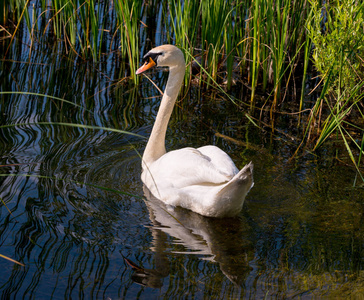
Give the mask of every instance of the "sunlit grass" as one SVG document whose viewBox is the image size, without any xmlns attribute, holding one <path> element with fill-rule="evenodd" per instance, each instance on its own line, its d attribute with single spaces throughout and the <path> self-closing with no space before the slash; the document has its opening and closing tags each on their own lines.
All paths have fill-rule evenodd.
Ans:
<svg viewBox="0 0 364 300">
<path fill-rule="evenodd" d="M 363 28 L 364 5 L 351 0 L 339 1 L 333 1 L 329 5 L 315 0 L 311 0 L 312 13 L 307 24 L 310 39 L 315 47 L 312 56 L 316 67 L 320 74 L 323 85 L 320 97 L 316 101 L 315 108 L 306 131 L 316 127 L 319 133 L 313 151 L 319 148 L 329 139 L 340 139 L 346 150 L 350 159 L 362 180 L 364 180 L 360 167 L 363 145 L 352 134 L 363 136 L 364 130 L 353 121 L 346 120 L 354 115 L 358 115 L 363 118 L 362 108 L 358 105 L 362 103 L 364 97 L 363 64 L 364 58 L 363 43 L 364 39 Z M 316 126 L 312 125 L 317 117 Z"/>
<path fill-rule="evenodd" d="M 46 35 L 55 37 L 54 42 L 64 45 L 63 50 L 85 60 L 101 61 L 104 55 L 109 55 L 113 49 L 105 49 L 106 33 L 112 36 L 111 46 L 116 40 L 123 67 L 128 69 L 127 74 L 135 85 L 139 80 L 135 73 L 139 65 L 141 44 L 146 42 L 145 33 L 151 24 L 144 22 L 150 18 L 160 21 L 155 26 L 165 34 L 164 42 L 175 44 L 184 50 L 187 62 L 186 85 L 190 84 L 194 78 L 191 66 L 196 65 L 199 70 L 197 77 L 200 87 L 219 90 L 225 97 L 239 106 L 248 106 L 226 92 L 235 86 L 248 86 L 250 90 L 250 107 L 260 111 L 267 110 L 273 123 L 277 112 L 282 113 L 280 104 L 284 101 L 290 103 L 300 111 L 310 108 L 311 112 L 308 120 L 299 115 L 297 127 L 304 126 L 302 131 L 303 146 L 308 140 L 316 151 L 335 134 L 339 135 L 352 161 L 360 162 L 353 153 L 358 150 L 361 156 L 363 146 L 349 135 L 347 128 L 352 128 L 361 134 L 363 129 L 345 121 L 347 116 L 361 113 L 360 103 L 364 86 L 356 84 L 363 78 L 363 15 L 364 4 L 353 0 L 325 2 L 314 0 L 280 0 L 273 2 L 266 0 L 249 1 L 217 0 L 198 1 L 194 0 L 179 1 L 169 0 L 165 2 L 136 0 L 96 1 L 71 0 L 66 2 L 58 0 L 47 1 L 43 0 L 34 5 L 25 0 L 9 1 L 0 0 L 0 4 L 3 9 L 0 13 L 0 32 L 6 40 L 3 58 L 11 58 L 11 48 L 21 26 L 29 30 L 31 45 Z M 314 66 L 323 78 L 320 87 L 323 91 L 314 104 L 306 104 L 308 71 Z M 296 84 L 297 72 L 299 77 L 298 96 L 294 95 L 293 99 L 287 97 L 288 86 Z M 151 5 L 154 13 L 162 13 L 162 17 L 145 15 Z M 259 103 L 257 94 L 263 94 L 265 103 Z M 360 171 L 359 163 L 355 163 L 356 169 Z M 42 29 L 39 20 L 44 20 Z M 324 82 L 329 77 L 331 82 Z"/>
<path fill-rule="evenodd" d="M 199 16 L 201 12 L 201 8 L 203 1 L 199 2 L 192 0 L 187 0 L 183 3 L 180 1 L 172 0 L 168 1 L 169 6 L 170 22 L 170 27 L 173 28 L 173 36 L 168 38 L 170 43 L 174 43 L 183 49 L 186 55 L 185 56 L 187 62 L 186 66 L 187 82 L 189 82 L 192 73 L 191 70 L 191 66 L 193 61 L 193 56 L 199 29 Z"/>
<path fill-rule="evenodd" d="M 25 266 L 25 265 L 19 262 L 4 255 L 0 254 L 0 258 L 1 257 L 9 261 L 17 264 L 21 266 Z"/>
<path fill-rule="evenodd" d="M 139 59 L 139 35 L 138 31 L 140 22 L 139 22 L 141 13 L 142 5 L 142 1 L 138 0 L 137 1 L 131 0 L 115 0 L 115 7 L 119 25 L 118 28 L 121 34 L 121 44 L 120 48 L 122 52 L 124 57 L 128 58 L 128 60 L 130 67 L 130 76 L 133 81 L 137 84 L 139 78 L 135 73 L 138 67 Z"/>
<path fill-rule="evenodd" d="M 307 8 L 306 2 L 282 0 L 271 6 L 270 1 L 260 0 L 253 3 L 244 0 L 236 1 L 209 0 L 205 1 L 188 0 L 183 2 L 174 0 L 168 0 L 163 19 L 169 22 L 163 28 L 168 31 L 169 42 L 174 43 L 182 48 L 191 52 L 195 51 L 201 58 L 200 63 L 219 84 L 224 79 L 230 89 L 232 85 L 233 79 L 234 64 L 239 64 L 241 76 L 248 76 L 252 91 L 252 99 L 254 99 L 255 91 L 262 78 L 264 90 L 271 81 L 274 87 L 274 104 L 280 96 L 280 79 L 285 66 L 296 52 L 297 47 L 304 36 L 305 28 L 303 24 Z M 130 66 L 130 75 L 133 81 L 138 82 L 134 73 L 138 66 L 141 30 L 141 20 L 145 5 L 160 5 L 153 1 L 147 4 L 140 0 L 134 1 L 107 1 L 101 2 L 72 0 L 65 2 L 53 0 L 49 2 L 41 1 L 40 5 L 30 7 L 27 2 L 19 1 L 17 5 L 5 5 L 7 10 L 18 14 L 18 25 L 24 18 L 30 33 L 32 41 L 38 38 L 35 23 L 41 18 L 45 18 L 46 27 L 38 32 L 42 34 L 54 35 L 57 41 L 64 42 L 66 50 L 85 59 L 92 58 L 95 62 L 101 59 L 102 45 L 105 41 L 104 35 L 106 23 L 114 23 L 114 28 L 107 28 L 107 32 L 116 29 L 120 44 L 120 51 L 123 57 L 127 59 Z M 244 68 L 250 64 L 248 74 Z M 17 28 L 11 33 L 15 36 Z M 208 76 L 207 83 L 211 82 Z M 191 77 L 191 72 L 186 73 Z M 28 15 L 32 10 L 32 16 Z"/>
</svg>

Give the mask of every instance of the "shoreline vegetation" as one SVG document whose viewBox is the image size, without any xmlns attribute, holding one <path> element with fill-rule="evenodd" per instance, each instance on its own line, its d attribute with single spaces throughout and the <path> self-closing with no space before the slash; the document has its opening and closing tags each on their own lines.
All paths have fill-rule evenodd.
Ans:
<svg viewBox="0 0 364 300">
<path fill-rule="evenodd" d="M 185 81 L 187 91 L 192 84 L 197 84 L 201 89 L 213 91 L 232 101 L 241 112 L 242 118 L 263 129 L 274 132 L 277 115 L 284 115 L 292 118 L 298 130 L 293 134 L 298 141 L 296 154 L 305 149 L 313 152 L 329 141 L 339 142 L 346 151 L 347 159 L 356 169 L 359 181 L 363 182 L 364 126 L 364 2 L 357 0 L 330 1 L 308 0 L 278 0 L 274 2 L 263 0 L 250 1 L 242 0 L 222 0 L 148 1 L 134 0 L 96 1 L 22 0 L 10 1 L 0 0 L 0 62 L 13 61 L 19 44 L 29 51 L 29 63 L 31 63 L 31 53 L 44 43 L 59 55 L 67 55 L 69 60 L 82 60 L 96 64 L 101 62 L 111 53 L 118 52 L 123 76 L 122 81 L 137 85 L 140 79 L 135 74 L 142 55 L 159 43 L 172 43 L 183 49 L 188 64 Z"/>
</svg>

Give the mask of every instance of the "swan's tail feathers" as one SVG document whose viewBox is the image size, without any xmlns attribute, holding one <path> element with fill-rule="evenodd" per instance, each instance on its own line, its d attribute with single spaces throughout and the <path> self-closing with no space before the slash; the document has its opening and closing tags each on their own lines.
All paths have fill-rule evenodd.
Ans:
<svg viewBox="0 0 364 300">
<path fill-rule="evenodd" d="M 218 197 L 226 199 L 230 199 L 238 205 L 242 207 L 245 197 L 254 184 L 253 177 L 253 163 L 251 162 L 246 165 L 218 192 Z"/>
</svg>

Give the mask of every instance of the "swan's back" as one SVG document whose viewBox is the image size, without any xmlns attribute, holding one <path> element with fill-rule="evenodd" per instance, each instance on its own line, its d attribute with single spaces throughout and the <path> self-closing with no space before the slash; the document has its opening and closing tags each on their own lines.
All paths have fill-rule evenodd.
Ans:
<svg viewBox="0 0 364 300">
<path fill-rule="evenodd" d="M 155 162 L 148 168 L 143 169 L 142 180 L 154 196 L 167 204 L 186 208 L 205 216 L 216 217 L 222 217 L 233 216 L 239 213 L 242 207 L 246 195 L 249 191 L 253 184 L 253 166 L 251 163 L 246 166 L 239 172 L 228 155 L 217 147 L 213 146 L 209 146 L 196 149 L 192 148 L 185 148 L 168 152 Z"/>
</svg>

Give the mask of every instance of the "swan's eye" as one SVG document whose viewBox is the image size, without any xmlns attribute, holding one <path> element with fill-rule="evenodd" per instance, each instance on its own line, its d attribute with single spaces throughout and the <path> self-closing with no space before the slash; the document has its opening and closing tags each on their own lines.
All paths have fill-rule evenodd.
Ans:
<svg viewBox="0 0 364 300">
<path fill-rule="evenodd" d="M 158 64 L 158 58 L 160 55 L 164 56 L 164 52 L 153 53 L 149 52 L 143 57 L 144 61 L 145 62 L 149 62 L 150 59 L 152 59 L 154 63 Z"/>
</svg>

